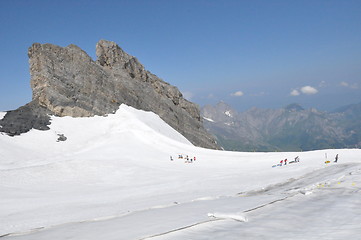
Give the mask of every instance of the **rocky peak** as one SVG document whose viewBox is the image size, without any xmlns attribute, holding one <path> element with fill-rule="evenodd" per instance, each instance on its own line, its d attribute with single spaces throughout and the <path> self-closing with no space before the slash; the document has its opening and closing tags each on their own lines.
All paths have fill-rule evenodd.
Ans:
<svg viewBox="0 0 361 240">
<path fill-rule="evenodd" d="M 115 42 L 108 41 L 104 40 L 100 40 L 96 45 L 96 49 L 97 63 L 104 67 L 112 68 L 118 66 L 123 67 L 132 57 L 121 49 Z"/>
<path fill-rule="evenodd" d="M 210 148 L 218 148 L 214 139 L 203 127 L 198 106 L 186 100 L 177 88 L 167 83 L 148 71 L 144 67 L 138 60 L 121 49 L 115 42 L 100 40 L 96 46 L 97 61 L 93 61 L 86 52 L 74 45 L 63 47 L 50 44 L 33 43 L 28 52 L 30 66 L 31 82 L 33 97 L 31 108 L 23 108 L 22 113 L 24 109 L 33 113 L 28 116 L 37 116 L 39 112 L 45 112 L 59 116 L 86 117 L 97 115 L 104 115 L 115 112 L 122 103 L 141 110 L 152 111 L 157 114 L 167 123 L 182 134 L 195 145 Z M 8 113 L 0 122 L 0 131 L 7 132 L 11 130 L 16 135 L 27 131 L 40 124 L 22 125 L 21 131 L 12 126 Z M 20 112 L 16 110 L 11 113 L 13 121 Z M 47 122 L 42 118 L 41 124 Z M 38 108 L 44 109 L 40 111 L 34 110 Z M 44 129 L 42 126 L 36 129 Z"/>
<path fill-rule="evenodd" d="M 96 45 L 96 49 L 97 63 L 105 68 L 116 70 L 122 70 L 127 72 L 131 78 L 136 78 L 143 81 L 147 81 L 151 73 L 146 71 L 143 65 L 139 62 L 137 58 L 132 56 L 128 54 L 124 51 L 114 42 L 104 40 L 100 40 Z"/>
<path fill-rule="evenodd" d="M 207 119 L 211 119 L 216 122 L 232 121 L 232 119 L 236 117 L 238 113 L 231 106 L 226 103 L 222 101 L 213 106 L 211 105 L 206 105 L 206 106 L 202 108 L 202 115 Z"/>
<path fill-rule="evenodd" d="M 285 107 L 285 110 L 291 112 L 297 112 L 305 110 L 302 106 L 296 103 L 292 103 L 294 104 L 290 104 Z"/>
</svg>

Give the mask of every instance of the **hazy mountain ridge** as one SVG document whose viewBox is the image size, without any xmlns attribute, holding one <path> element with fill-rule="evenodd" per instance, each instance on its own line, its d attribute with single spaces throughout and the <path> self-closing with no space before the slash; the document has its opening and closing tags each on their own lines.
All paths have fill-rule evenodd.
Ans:
<svg viewBox="0 0 361 240">
<path fill-rule="evenodd" d="M 305 109 L 301 106 L 297 104 L 292 104 L 280 109 L 265 109 L 253 108 L 244 112 L 238 112 L 225 103 L 221 102 L 214 106 L 208 105 L 202 108 L 201 113 L 205 120 L 205 126 L 207 130 L 216 136 L 220 145 L 227 150 L 250 151 L 287 151 L 310 150 L 332 148 L 357 148 L 361 147 L 361 124 L 359 120 L 361 115 L 361 104 L 355 104 L 344 107 L 332 112 L 323 112 L 313 108 L 309 109 Z"/>
</svg>

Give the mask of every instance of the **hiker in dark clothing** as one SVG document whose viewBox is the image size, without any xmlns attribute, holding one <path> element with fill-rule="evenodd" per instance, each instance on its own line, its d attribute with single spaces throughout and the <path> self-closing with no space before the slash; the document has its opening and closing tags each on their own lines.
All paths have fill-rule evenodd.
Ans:
<svg viewBox="0 0 361 240">
<path fill-rule="evenodd" d="M 337 163 L 338 159 L 338 154 L 336 154 L 335 161 L 333 162 Z"/>
</svg>

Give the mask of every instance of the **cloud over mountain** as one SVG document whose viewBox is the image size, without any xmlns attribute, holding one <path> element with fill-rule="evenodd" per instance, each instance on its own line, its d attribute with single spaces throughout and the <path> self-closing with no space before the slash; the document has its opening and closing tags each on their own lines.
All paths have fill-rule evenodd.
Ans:
<svg viewBox="0 0 361 240">
<path fill-rule="evenodd" d="M 233 93 L 231 93 L 231 96 L 235 97 L 239 97 L 244 95 L 245 94 L 241 91 L 237 91 Z"/>
<path fill-rule="evenodd" d="M 318 93 L 318 90 L 316 88 L 309 86 L 305 86 L 300 89 L 300 91 L 304 94 L 308 95 L 312 95 Z"/>
<path fill-rule="evenodd" d="M 302 87 L 298 89 L 293 89 L 290 93 L 291 96 L 298 96 L 302 94 L 309 95 L 313 95 L 318 93 L 318 90 L 315 88 L 311 86 L 306 86 Z"/>
<path fill-rule="evenodd" d="M 293 96 L 299 96 L 300 94 L 301 93 L 297 90 L 295 89 L 291 91 L 290 95 Z"/>
</svg>

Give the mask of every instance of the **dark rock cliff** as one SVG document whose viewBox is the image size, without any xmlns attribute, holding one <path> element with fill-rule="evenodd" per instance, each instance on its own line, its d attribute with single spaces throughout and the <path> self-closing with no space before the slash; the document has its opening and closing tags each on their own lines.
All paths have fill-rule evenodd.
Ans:
<svg viewBox="0 0 361 240">
<path fill-rule="evenodd" d="M 70 45 L 66 47 L 60 47 L 55 45 L 34 43 L 28 50 L 31 78 L 31 85 L 33 92 L 33 98 L 32 102 L 16 110 L 8 112 L 0 122 L 0 131 L 13 136 L 26 132 L 33 128 L 43 130 L 48 129 L 47 125 L 50 124 L 48 115 L 80 117 L 87 117 L 97 115 L 105 115 L 116 112 L 120 104 L 126 104 L 135 108 L 156 113 L 167 123 L 183 135 L 195 145 L 208 148 L 218 148 L 214 138 L 204 129 L 198 106 L 184 99 L 180 91 L 175 87 L 165 82 L 145 69 L 143 65 L 134 57 L 126 53 L 114 42 L 102 40 L 96 44 L 97 61 L 93 61 L 85 52 L 75 45 Z"/>
</svg>

